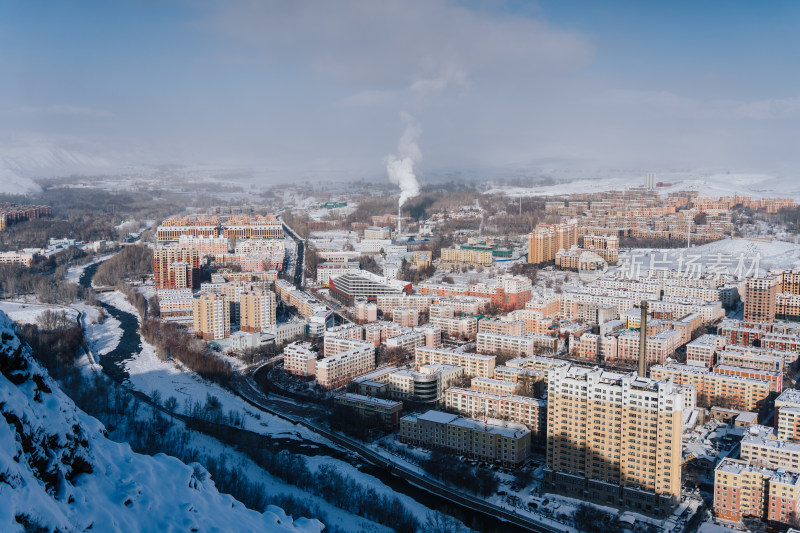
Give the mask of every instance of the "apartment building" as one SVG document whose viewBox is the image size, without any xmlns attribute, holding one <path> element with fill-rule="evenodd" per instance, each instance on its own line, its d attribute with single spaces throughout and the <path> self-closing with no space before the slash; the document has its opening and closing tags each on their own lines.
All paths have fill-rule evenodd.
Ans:
<svg viewBox="0 0 800 533">
<path fill-rule="evenodd" d="M 602 324 L 620 318 L 616 306 L 609 304 L 603 304 L 591 302 L 578 302 L 578 308 L 575 320 L 588 324 Z"/>
<path fill-rule="evenodd" d="M 219 340 L 230 336 L 230 306 L 227 298 L 223 294 L 206 293 L 193 300 L 193 327 L 195 335 L 201 337 L 205 340 Z"/>
<path fill-rule="evenodd" d="M 385 250 L 392 245 L 391 239 L 366 239 L 366 238 L 359 241 L 357 249 L 363 254 L 372 254 L 379 253 L 383 250 Z"/>
<path fill-rule="evenodd" d="M 184 234 L 179 236 L 178 241 L 179 248 L 189 248 L 197 250 L 201 256 L 223 254 L 228 253 L 229 245 L 229 240 L 223 237 L 205 236 L 206 235 L 193 236 Z"/>
<path fill-rule="evenodd" d="M 385 428 L 395 429 L 399 428 L 402 415 L 403 406 L 402 402 L 383 399 L 357 394 L 350 393 L 338 394 L 334 399 L 335 405 L 341 406 L 349 409 L 362 419 L 368 419 L 373 418 L 379 420 Z"/>
<path fill-rule="evenodd" d="M 545 384 L 547 383 L 550 368 L 561 366 L 567 366 L 569 362 L 551 357 L 540 356 L 534 355 L 535 356 L 520 357 L 507 361 L 505 366 L 512 368 L 518 368 L 528 370 L 543 372 L 544 376 Z"/>
<path fill-rule="evenodd" d="M 441 263 L 465 264 L 487 266 L 492 264 L 492 249 L 467 248 L 441 248 Z"/>
<path fill-rule="evenodd" d="M 750 368 L 735 366 L 724 364 L 718 364 L 712 369 L 715 374 L 720 374 L 732 376 L 738 376 L 753 379 L 767 381 L 770 385 L 770 391 L 777 394 L 781 393 L 783 389 L 783 372 L 779 371 Z"/>
<path fill-rule="evenodd" d="M 570 351 L 572 356 L 593 361 L 597 361 L 600 354 L 600 342 L 601 336 L 589 333 L 584 333 L 578 338 L 572 338 L 570 342 Z M 609 358 L 614 359 L 615 357 Z"/>
<path fill-rule="evenodd" d="M 595 305 L 612 306 L 616 308 L 616 313 L 620 315 L 634 308 L 635 304 L 638 303 L 635 299 L 629 296 L 616 296 L 605 293 L 599 294 L 593 294 L 589 292 L 566 292 L 561 295 L 559 313 L 564 319 L 573 320 L 577 319 L 580 305 L 595 304 Z"/>
<path fill-rule="evenodd" d="M 452 316 L 465 315 L 477 315 L 483 312 L 489 306 L 491 302 L 490 298 L 475 296 L 455 296 L 447 298 L 438 298 L 436 302 L 437 306 L 442 307 L 446 307 L 452 310 Z"/>
<path fill-rule="evenodd" d="M 377 308 L 385 314 L 391 314 L 396 307 L 416 309 L 418 313 L 423 313 L 428 312 L 429 308 L 438 298 L 434 296 L 424 295 L 381 295 L 377 296 L 375 301 Z"/>
<path fill-rule="evenodd" d="M 166 321 L 187 325 L 193 324 L 193 317 L 194 301 L 191 289 L 162 289 L 157 291 L 157 296 L 159 304 L 160 318 Z"/>
<path fill-rule="evenodd" d="M 772 468 L 786 468 L 796 471 L 800 471 L 800 443 L 779 438 L 779 429 L 760 425 L 750 425 L 740 441 L 740 458 L 751 464 L 760 464 Z"/>
<path fill-rule="evenodd" d="M 784 352 L 768 350 L 769 349 L 751 348 L 748 350 L 741 350 L 734 346 L 730 346 L 719 351 L 717 355 L 717 360 L 720 365 L 727 365 L 764 370 L 771 370 L 783 373 L 785 366 Z"/>
<path fill-rule="evenodd" d="M 510 394 L 503 394 L 471 389 L 453 387 L 447 389 L 444 394 L 444 403 L 447 410 L 456 413 L 478 419 L 500 419 L 525 425 L 531 432 L 532 441 L 543 441 L 546 433 L 547 417 L 547 402 L 543 400 Z"/>
<path fill-rule="evenodd" d="M 365 298 L 361 299 L 356 299 L 354 305 L 355 317 L 356 321 L 360 324 L 368 323 L 377 321 L 378 306 L 374 303 L 370 302 Z"/>
<path fill-rule="evenodd" d="M 554 329 L 555 325 L 555 320 L 551 317 L 545 318 L 542 312 L 529 309 L 522 309 L 509 312 L 501 320 L 512 322 L 521 321 L 524 325 L 524 330 L 522 334 L 532 333 L 539 334 L 546 334 Z"/>
<path fill-rule="evenodd" d="M 548 318 L 553 317 L 561 313 L 562 307 L 562 298 L 557 294 L 550 294 L 546 295 L 537 295 L 525 304 L 525 309 L 541 313 L 543 317 Z"/>
<path fill-rule="evenodd" d="M 398 324 L 405 327 L 417 327 L 419 320 L 419 313 L 416 309 L 412 308 L 397 307 L 393 309 L 392 316 L 392 320 Z"/>
<path fill-rule="evenodd" d="M 177 289 L 186 288 L 197 289 L 200 285 L 200 268 L 201 256 L 198 250 L 191 248 L 183 248 L 174 245 L 156 247 L 153 252 L 154 257 L 153 261 L 155 289 Z M 170 267 L 175 263 L 179 262 L 180 266 Z"/>
<path fill-rule="evenodd" d="M 169 264 L 167 268 L 167 272 L 168 286 L 176 289 L 191 288 L 193 283 L 193 271 L 189 262 L 177 261 Z"/>
<path fill-rule="evenodd" d="M 740 460 L 725 458 L 715 468 L 714 495 L 714 516 L 726 520 L 738 521 L 746 517 L 754 517 L 776 524 L 789 525 L 793 523 L 800 506 L 800 473 L 794 471 L 756 466 Z"/>
<path fill-rule="evenodd" d="M 478 321 L 478 333 L 493 333 L 506 335 L 521 336 L 525 335 L 527 331 L 525 322 L 521 321 L 509 321 L 485 318 Z"/>
<path fill-rule="evenodd" d="M 340 388 L 346 385 L 356 377 L 370 371 L 375 368 L 375 346 L 368 343 L 356 343 L 353 348 L 321 359 L 316 362 L 316 380 L 319 386 L 328 390 Z"/>
<path fill-rule="evenodd" d="M 429 324 L 440 328 L 443 334 L 449 337 L 470 339 L 475 337 L 477 333 L 477 327 L 478 321 L 476 317 L 472 316 L 451 317 L 439 316 L 431 316 L 429 319 Z"/>
<path fill-rule="evenodd" d="M 672 356 L 680 345 L 682 338 L 680 332 L 672 329 L 665 329 L 646 338 L 646 357 L 648 365 L 657 364 L 662 363 Z M 624 331 L 617 336 L 617 353 L 616 360 L 623 361 L 637 361 L 639 357 L 640 335 L 638 331 Z"/>
<path fill-rule="evenodd" d="M 456 296 L 469 296 L 469 287 L 466 285 L 439 283 L 427 282 L 423 282 L 418 285 L 418 290 L 422 295 L 437 296 L 445 298 Z"/>
<path fill-rule="evenodd" d="M 266 333 L 274 335 L 276 345 L 281 345 L 305 334 L 307 326 L 306 320 L 294 320 L 289 322 L 275 325 Z"/>
<path fill-rule="evenodd" d="M 695 313 L 701 315 L 703 324 L 709 324 L 724 317 L 724 312 L 720 301 L 703 303 L 698 301 L 693 303 L 689 302 L 658 300 L 653 300 L 648 302 L 650 310 L 654 315 L 658 313 L 670 313 L 674 316 L 681 317 Z"/>
<path fill-rule="evenodd" d="M 733 408 L 746 411 L 758 411 L 770 396 L 771 386 L 768 381 L 712 372 L 709 368 L 673 363 L 665 365 L 655 365 L 650 368 L 650 376 L 654 379 L 666 379 L 671 378 L 678 385 L 693 385 L 697 387 L 697 396 L 698 404 L 712 406 L 724 404 Z"/>
<path fill-rule="evenodd" d="M 316 372 L 316 362 L 319 354 L 315 351 L 310 343 L 306 342 L 293 342 L 285 347 L 283 351 L 284 361 L 284 368 L 287 373 L 299 378 L 310 379 L 314 379 Z"/>
<path fill-rule="evenodd" d="M 441 348 L 419 347 L 415 350 L 415 368 L 419 369 L 423 366 L 428 365 L 442 364 L 459 366 L 464 369 L 464 375 L 470 377 L 493 377 L 495 368 L 495 356 L 491 355 L 467 353 Z"/>
<path fill-rule="evenodd" d="M 387 348 L 400 349 L 406 350 L 410 353 L 413 353 L 417 347 L 425 345 L 425 335 L 421 332 L 411 331 L 411 332 L 400 334 L 386 339 L 385 344 Z"/>
<path fill-rule="evenodd" d="M 531 386 L 538 396 L 544 392 L 544 385 L 546 374 L 544 371 L 508 366 L 496 366 L 494 373 L 494 379 L 503 381 L 516 383 L 520 386 Z"/>
<path fill-rule="evenodd" d="M 533 355 L 535 350 L 539 348 L 549 352 L 556 352 L 558 348 L 558 338 L 545 335 L 530 334 L 523 336 L 507 335 L 496 333 L 488 333 L 485 332 L 477 334 L 477 350 L 482 353 L 499 354 L 511 354 L 515 356 L 526 356 Z"/>
<path fill-rule="evenodd" d="M 725 338 L 718 335 L 705 334 L 686 344 L 686 362 L 691 365 L 702 366 L 709 368 L 715 364 L 717 354 L 725 345 Z"/>
<path fill-rule="evenodd" d="M 242 293 L 239 297 L 240 330 L 247 332 L 268 332 L 270 328 L 276 324 L 276 297 L 274 293 L 265 288 L 253 287 Z"/>
<path fill-rule="evenodd" d="M 602 370 L 568 365 L 553 368 L 549 371 L 547 429 L 547 458 L 543 489 L 567 494 L 648 514 L 668 514 L 680 499 L 681 482 L 682 420 L 684 397 L 679 387 L 669 380 L 658 380 L 639 377 L 634 374 L 619 374 Z"/>
<path fill-rule="evenodd" d="M 178 242 L 181 236 L 187 236 L 195 238 L 200 237 L 218 237 L 220 230 L 220 219 L 216 216 L 201 216 L 197 217 L 189 216 L 184 217 L 174 216 L 162 221 L 156 232 L 156 239 L 158 243 L 171 242 Z"/>
<path fill-rule="evenodd" d="M 553 261 L 557 252 L 561 249 L 568 250 L 574 245 L 578 245 L 578 232 L 577 221 L 573 221 L 563 224 L 538 224 L 529 237 L 528 242 L 528 262 L 532 264 L 539 264 Z"/>
<path fill-rule="evenodd" d="M 777 276 L 769 276 L 761 278 L 748 278 L 745 283 L 744 310 L 744 321 L 771 322 L 775 320 L 777 295 L 780 290 L 781 278 Z"/>
<path fill-rule="evenodd" d="M 327 286 L 332 277 L 352 271 L 356 271 L 360 270 L 360 264 L 356 262 L 328 262 L 317 265 L 317 271 L 316 282 Z"/>
<path fill-rule="evenodd" d="M 420 415 L 406 415 L 401 420 L 398 439 L 403 442 L 428 448 L 444 450 L 478 460 L 510 466 L 518 465 L 526 459 L 530 453 L 531 433 L 524 425 L 511 422 L 474 420 L 438 411 L 432 410 Z"/>
<path fill-rule="evenodd" d="M 501 395 L 511 395 L 516 394 L 520 386 L 520 382 L 506 381 L 495 378 L 473 377 L 470 382 L 470 389 L 475 391 Z"/>
<path fill-rule="evenodd" d="M 227 239 L 235 239 L 239 240 L 248 239 L 284 239 L 285 236 L 282 225 L 273 215 L 256 215 L 252 216 L 244 215 L 235 215 L 228 218 L 222 225 L 222 235 Z"/>
<path fill-rule="evenodd" d="M 774 403 L 774 418 L 778 434 L 778 438 L 783 441 L 800 443 L 800 391 L 793 389 L 787 389 L 781 394 L 776 399 Z"/>
</svg>

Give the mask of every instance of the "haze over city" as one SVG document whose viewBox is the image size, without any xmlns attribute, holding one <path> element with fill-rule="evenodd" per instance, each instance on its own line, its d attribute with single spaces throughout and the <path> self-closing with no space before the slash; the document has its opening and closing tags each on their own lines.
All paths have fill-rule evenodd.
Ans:
<svg viewBox="0 0 800 533">
<path fill-rule="evenodd" d="M 786 175 L 800 168 L 794 137 L 800 118 L 797 28 L 800 10 L 795 2 L 664 2 L 653 5 L 636 2 L 448 2 L 439 0 L 391 2 L 194 2 L 36 3 L 13 1 L 0 5 L 0 160 L 6 176 L 54 175 L 65 169 L 92 174 L 167 164 L 252 169 L 268 183 L 298 177 L 385 179 L 384 158 L 394 151 L 403 127 L 400 113 L 409 113 L 420 124 L 421 171 L 433 178 L 459 171 L 468 177 L 524 175 L 538 171 L 581 170 L 740 172 Z"/>
</svg>

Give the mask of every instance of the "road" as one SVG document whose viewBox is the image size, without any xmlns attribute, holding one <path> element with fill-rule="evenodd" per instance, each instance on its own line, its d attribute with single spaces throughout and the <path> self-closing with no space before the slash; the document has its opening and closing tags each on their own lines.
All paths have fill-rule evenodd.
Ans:
<svg viewBox="0 0 800 533">
<path fill-rule="evenodd" d="M 265 396 L 253 380 L 254 372 L 237 382 L 236 391 L 245 401 L 256 407 L 294 423 L 299 424 L 325 437 L 336 444 L 358 455 L 369 463 L 391 474 L 399 477 L 425 490 L 470 510 L 480 512 L 530 530 L 543 533 L 558 533 L 561 529 L 530 517 L 519 515 L 514 512 L 465 493 L 459 492 L 440 482 L 422 475 L 415 471 L 391 461 L 359 442 L 334 432 L 319 424 L 304 418 L 309 412 L 307 408 L 294 403 Z"/>
<path fill-rule="evenodd" d="M 279 218 L 285 233 L 289 235 L 296 243 L 297 248 L 295 262 L 295 270 L 293 278 L 293 283 L 297 289 L 302 289 L 304 282 L 304 254 L 305 240 L 299 237 L 299 235 L 280 218 Z"/>
</svg>

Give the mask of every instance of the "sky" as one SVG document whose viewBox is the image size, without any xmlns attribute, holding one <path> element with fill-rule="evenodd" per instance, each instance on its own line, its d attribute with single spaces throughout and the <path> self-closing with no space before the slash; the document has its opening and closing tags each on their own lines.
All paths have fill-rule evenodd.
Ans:
<svg viewBox="0 0 800 533">
<path fill-rule="evenodd" d="M 526 173 L 535 169 L 577 168 L 587 172 L 604 169 L 682 170 L 705 169 L 792 174 L 800 168 L 796 137 L 800 123 L 800 38 L 800 3 L 792 1 L 751 2 L 727 1 L 446 1 L 442 0 L 236 1 L 75 0 L 70 2 L 6 0 L 0 6 L 0 163 L 18 174 L 55 173 L 78 167 L 169 164 L 269 169 L 274 175 L 386 179 L 386 158 L 397 151 L 408 115 L 418 124 L 418 173 L 432 175 L 458 172 Z"/>
</svg>

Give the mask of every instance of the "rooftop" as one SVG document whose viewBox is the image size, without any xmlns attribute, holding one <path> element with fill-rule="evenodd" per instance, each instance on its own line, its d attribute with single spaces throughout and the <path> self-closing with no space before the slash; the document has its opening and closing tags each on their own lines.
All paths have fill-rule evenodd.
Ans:
<svg viewBox="0 0 800 533">
<path fill-rule="evenodd" d="M 336 397 L 337 401 L 340 398 L 353 401 L 386 407 L 402 406 L 402 402 L 398 402 L 390 400 L 382 399 L 369 396 L 351 393 L 344 393 Z"/>
<path fill-rule="evenodd" d="M 796 404 L 800 407 L 800 390 L 796 389 L 786 389 L 781 393 L 775 401 L 776 403 L 779 402 Z"/>
</svg>

